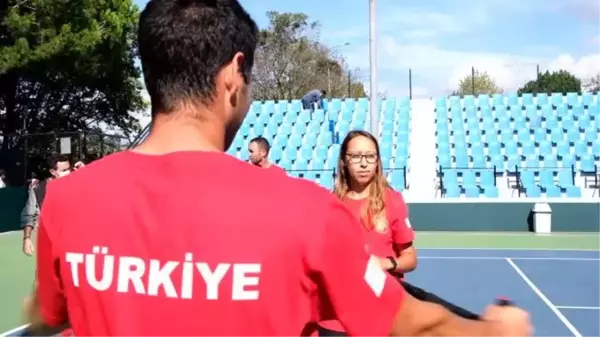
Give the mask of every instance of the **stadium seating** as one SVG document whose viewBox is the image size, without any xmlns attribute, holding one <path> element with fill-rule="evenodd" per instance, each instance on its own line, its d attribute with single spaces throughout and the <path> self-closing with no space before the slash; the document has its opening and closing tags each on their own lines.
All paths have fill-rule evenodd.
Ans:
<svg viewBox="0 0 600 337">
<path fill-rule="evenodd" d="M 520 97 L 516 94 L 504 94 L 457 97 L 441 98 L 436 101 L 436 113 L 437 162 L 439 166 L 441 185 L 446 197 L 478 197 L 482 194 L 488 197 L 498 197 L 498 177 L 515 177 L 515 189 L 529 197 L 581 197 L 581 186 L 576 186 L 574 178 L 596 173 L 600 152 L 600 108 L 597 94 L 569 93 L 565 95 L 559 94 L 524 94 Z"/>
<path fill-rule="evenodd" d="M 393 187 L 402 191 L 412 184 L 409 193 L 416 193 L 417 198 L 435 197 L 441 189 L 443 197 L 450 198 L 581 197 L 598 197 L 600 176 L 600 98 L 598 93 L 563 94 L 507 94 L 443 97 L 436 100 L 382 99 L 378 100 L 380 150 L 385 174 Z M 271 142 L 270 159 L 293 176 L 313 181 L 329 189 L 333 187 L 340 145 L 345 136 L 353 129 L 370 129 L 369 101 L 365 98 L 355 99 L 332 99 L 326 102 L 323 109 L 303 110 L 300 100 L 253 102 L 247 116 L 228 151 L 232 155 L 242 160 L 248 160 L 248 141 L 257 136 L 263 136 Z M 138 138 L 138 142 L 147 136 L 148 127 Z M 410 169 L 410 160 L 417 166 L 415 170 Z M 435 188 L 430 183 L 434 178 L 438 183 Z M 411 138 L 420 140 L 411 144 Z"/>
<path fill-rule="evenodd" d="M 228 153 L 243 160 L 248 160 L 248 140 L 261 135 L 271 142 L 270 160 L 281 166 L 291 175 L 314 181 L 329 189 L 333 187 L 334 176 L 337 164 L 340 144 L 349 131 L 357 129 L 368 129 L 370 121 L 368 100 L 364 98 L 356 99 L 333 99 L 327 102 L 323 110 L 318 109 L 313 112 L 303 109 L 300 100 L 254 102 Z M 392 186 L 399 190 L 404 189 L 406 176 L 404 168 L 408 167 L 409 157 L 408 147 L 410 126 L 410 102 L 407 97 L 398 101 L 394 99 L 380 100 L 378 106 L 380 117 L 380 142 L 383 165 Z"/>
</svg>

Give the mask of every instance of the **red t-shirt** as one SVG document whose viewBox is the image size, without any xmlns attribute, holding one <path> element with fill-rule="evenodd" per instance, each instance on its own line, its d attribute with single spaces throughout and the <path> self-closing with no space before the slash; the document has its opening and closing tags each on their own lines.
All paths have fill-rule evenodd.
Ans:
<svg viewBox="0 0 600 337">
<path fill-rule="evenodd" d="M 287 172 L 281 167 L 275 164 L 271 164 L 270 166 L 265 169 L 273 171 L 279 174 L 282 174 L 287 175 Z"/>
<path fill-rule="evenodd" d="M 393 245 L 401 245 L 412 242 L 415 237 L 408 218 L 408 210 L 401 194 L 390 189 L 387 189 L 385 195 L 386 213 L 389 229 L 384 233 L 378 232 L 367 225 L 362 217 L 362 210 L 367 201 L 366 199 L 362 199 L 358 200 L 346 198 L 344 203 L 355 217 L 360 221 L 368 252 L 378 257 L 397 256 Z M 339 321 L 333 320 L 326 320 L 318 323 L 323 327 L 335 331 L 344 331 L 343 326 Z M 396 274 L 395 277 L 404 277 L 400 274 Z"/>
<path fill-rule="evenodd" d="M 367 242 L 369 253 L 379 257 L 396 256 L 394 245 L 401 245 L 412 242 L 415 237 L 408 216 L 408 209 L 401 194 L 388 188 L 385 193 L 386 215 L 389 228 L 384 234 L 371 229 L 362 217 L 362 209 L 367 201 L 366 199 L 358 200 L 346 198 L 344 203 L 361 223 Z"/>
<path fill-rule="evenodd" d="M 88 165 L 83 169 L 49 184 L 41 216 L 38 236 L 38 294 L 41 313 L 47 325 L 56 326 L 69 320 L 75 335 L 299 335 L 310 321 L 337 318 L 351 335 L 387 335 L 404 294 L 397 282 L 380 270 L 365 250 L 358 224 L 350 212 L 326 190 L 302 179 L 296 179 L 253 166 L 222 153 L 202 152 L 180 152 L 163 155 L 145 155 L 128 151 L 112 155 Z M 319 291 L 319 313 L 315 312 L 314 289 Z"/>
</svg>

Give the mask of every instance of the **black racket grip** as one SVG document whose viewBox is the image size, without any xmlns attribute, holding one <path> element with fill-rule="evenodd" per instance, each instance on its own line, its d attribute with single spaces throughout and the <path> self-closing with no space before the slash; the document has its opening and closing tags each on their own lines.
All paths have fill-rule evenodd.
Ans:
<svg viewBox="0 0 600 337">
<path fill-rule="evenodd" d="M 515 306 L 514 302 L 506 298 L 502 297 L 496 299 L 495 304 L 498 306 Z"/>
</svg>

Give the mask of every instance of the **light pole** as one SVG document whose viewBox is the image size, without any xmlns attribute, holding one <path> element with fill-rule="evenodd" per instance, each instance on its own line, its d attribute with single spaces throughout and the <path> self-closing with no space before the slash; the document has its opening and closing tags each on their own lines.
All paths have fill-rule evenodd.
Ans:
<svg viewBox="0 0 600 337">
<path fill-rule="evenodd" d="M 369 33 L 370 55 L 369 54 L 370 61 L 370 102 L 369 106 L 370 114 L 370 132 L 379 140 L 379 117 L 377 109 L 377 59 L 376 36 L 376 28 L 375 24 L 376 16 L 376 0 L 369 0 Z"/>
<path fill-rule="evenodd" d="M 330 71 L 331 69 L 331 65 L 328 65 L 327 70 L 328 88 L 328 94 L 331 95 L 331 75 Z M 332 47 L 331 50 L 331 51 L 335 51 L 337 49 L 343 47 L 351 45 L 349 44 L 351 43 L 347 42 L 346 43 Z"/>
</svg>

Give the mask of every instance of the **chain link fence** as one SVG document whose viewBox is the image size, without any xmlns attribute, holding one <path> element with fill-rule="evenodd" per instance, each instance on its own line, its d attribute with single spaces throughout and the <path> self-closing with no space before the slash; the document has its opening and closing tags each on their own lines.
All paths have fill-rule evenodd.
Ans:
<svg viewBox="0 0 600 337">
<path fill-rule="evenodd" d="M 49 161 L 54 155 L 61 154 L 67 155 L 72 162 L 82 161 L 88 163 L 107 155 L 128 148 L 130 141 L 126 136 L 104 134 L 93 132 L 68 132 L 56 133 L 50 132 L 48 133 L 14 134 L 0 135 L 0 168 L 6 172 L 8 184 L 15 186 L 21 185 L 33 177 L 42 179 L 47 177 L 49 168 Z"/>
</svg>

